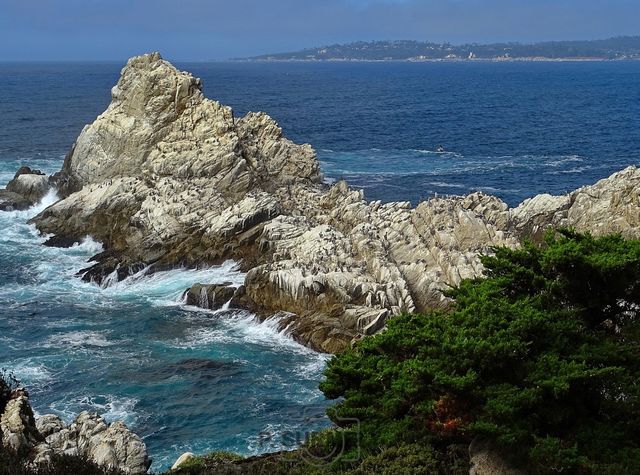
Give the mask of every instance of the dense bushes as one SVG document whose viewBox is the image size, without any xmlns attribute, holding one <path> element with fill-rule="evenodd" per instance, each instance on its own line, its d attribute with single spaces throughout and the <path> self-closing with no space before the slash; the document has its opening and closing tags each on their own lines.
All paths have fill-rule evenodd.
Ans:
<svg viewBox="0 0 640 475">
<path fill-rule="evenodd" d="M 487 278 L 468 280 L 449 293 L 455 300 L 454 310 L 447 314 L 405 315 L 392 319 L 384 333 L 363 340 L 353 349 L 331 359 L 321 389 L 330 399 L 344 398 L 329 410 L 329 416 L 339 426 L 351 428 L 353 418 L 360 421 L 362 449 L 366 456 L 400 444 L 429 444 L 441 450 L 452 444 L 469 443 L 475 436 L 493 440 L 538 472 L 560 471 L 601 472 L 617 470 L 628 473 L 640 466 L 640 358 L 638 311 L 640 300 L 640 243 L 613 236 L 598 239 L 565 231 L 547 239 L 542 247 L 526 244 L 520 250 L 496 249 L 494 256 L 483 258 Z"/>
</svg>

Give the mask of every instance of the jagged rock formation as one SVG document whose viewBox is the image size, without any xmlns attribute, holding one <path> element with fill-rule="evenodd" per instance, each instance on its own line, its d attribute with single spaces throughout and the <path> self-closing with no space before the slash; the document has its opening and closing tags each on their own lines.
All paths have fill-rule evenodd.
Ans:
<svg viewBox="0 0 640 475">
<path fill-rule="evenodd" d="M 25 457 L 34 466 L 50 463 L 53 454 L 63 454 L 82 457 L 103 467 L 117 469 L 127 474 L 146 474 L 151 463 L 144 442 L 121 422 L 106 423 L 100 416 L 86 412 L 80 413 L 70 426 L 66 426 L 60 418 L 51 414 L 34 418 L 26 390 L 19 389 L 14 391 L 0 418 L 0 426 L 2 434 L 1 446 Z"/>
<path fill-rule="evenodd" d="M 231 258 L 237 260 L 247 273 L 245 285 L 235 292 L 232 304 L 243 306 L 266 318 L 274 314 L 297 340 L 321 351 L 338 352 L 359 336 L 380 331 L 386 319 L 405 311 L 421 311 L 448 305 L 441 289 L 482 272 L 478 255 L 497 245 L 517 246 L 522 236 L 539 236 L 549 226 L 567 225 L 597 233 L 616 231 L 638 237 L 640 172 L 633 166 L 605 180 L 562 197 L 538 196 L 513 209 L 497 198 L 478 193 L 462 197 L 434 198 L 419 204 L 364 202 L 362 193 L 341 182 L 330 188 L 324 185 L 312 147 L 290 143 L 272 119 L 260 112 L 235 119 L 231 109 L 203 97 L 200 80 L 177 70 L 155 53 L 130 59 L 112 93 L 111 105 L 94 123 L 85 127 L 65 160 L 62 171 L 50 178 L 64 198 L 32 220 L 41 231 L 54 234 L 56 242 L 69 242 L 89 234 L 103 243 L 107 251 L 96 257 L 97 263 L 83 274 L 85 279 L 123 278 L 146 265 L 158 269 L 174 266 L 215 264 Z"/>
<path fill-rule="evenodd" d="M 19 389 L 13 392 L 11 399 L 7 403 L 0 417 L 1 442 L 2 446 L 10 449 L 17 453 L 23 453 L 29 450 L 37 444 L 42 438 L 35 426 L 35 421 L 33 413 L 28 401 L 28 392 L 23 389 Z"/>
</svg>

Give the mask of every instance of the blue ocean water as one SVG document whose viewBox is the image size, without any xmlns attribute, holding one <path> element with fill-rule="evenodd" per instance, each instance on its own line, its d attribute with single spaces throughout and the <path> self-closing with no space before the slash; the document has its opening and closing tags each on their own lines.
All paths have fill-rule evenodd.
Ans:
<svg viewBox="0 0 640 475">
<path fill-rule="evenodd" d="M 71 249 L 47 248 L 27 219 L 56 198 L 50 195 L 36 209 L 0 214 L 0 366 L 11 368 L 30 389 L 36 412 L 56 412 L 68 420 L 82 409 L 98 411 L 110 420 L 123 419 L 144 437 L 158 470 L 166 468 L 184 451 L 232 450 L 247 454 L 277 449 L 329 423 L 323 416 L 327 403 L 317 389 L 326 357 L 299 346 L 270 326 L 256 324 L 250 315 L 230 312 L 205 312 L 184 307 L 179 296 L 193 282 L 242 281 L 231 262 L 220 268 L 170 271 L 148 276 L 140 275 L 106 289 L 79 281 L 74 275 L 101 246 L 90 239 Z M 362 187 L 368 199 L 417 201 L 434 193 L 460 194 L 479 189 L 500 196 L 511 205 L 540 192 L 560 193 L 596 181 L 628 165 L 640 163 L 640 62 L 600 63 L 197 63 L 177 65 L 202 78 L 207 96 L 233 106 L 237 116 L 252 110 L 264 110 L 274 117 L 292 140 L 313 144 L 328 180 L 346 178 L 352 185 Z M 64 155 L 83 126 L 105 109 L 122 64 L 112 63 L 29 64 L 0 64 L 0 186 L 4 186 L 21 164 L 52 172 L 59 169 Z"/>
</svg>

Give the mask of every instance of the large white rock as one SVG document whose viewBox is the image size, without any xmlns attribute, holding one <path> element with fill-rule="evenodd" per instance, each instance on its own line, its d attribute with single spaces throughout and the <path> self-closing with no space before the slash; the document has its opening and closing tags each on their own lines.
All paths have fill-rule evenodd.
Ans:
<svg viewBox="0 0 640 475">
<path fill-rule="evenodd" d="M 170 470 L 176 470 L 178 469 L 196 456 L 194 454 L 190 452 L 186 452 L 179 456 L 179 457 L 172 466 Z"/>
<path fill-rule="evenodd" d="M 142 474 L 147 472 L 151 462 L 148 456 L 144 442 L 121 422 L 106 423 L 103 418 L 85 411 L 80 413 L 69 427 L 54 432 L 45 439 L 54 452 L 81 456 L 93 461 L 98 465 L 108 468 L 115 468 L 127 474 Z"/>
</svg>

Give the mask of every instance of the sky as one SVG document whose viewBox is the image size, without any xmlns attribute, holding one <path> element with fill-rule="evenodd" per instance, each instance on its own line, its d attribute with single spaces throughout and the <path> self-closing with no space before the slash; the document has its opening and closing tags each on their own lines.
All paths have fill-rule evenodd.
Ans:
<svg viewBox="0 0 640 475">
<path fill-rule="evenodd" d="M 213 60 L 299 50 L 303 48 L 361 40 L 409 39 L 450 43 L 513 41 L 528 42 L 571 39 L 593 39 L 640 34 L 640 0 L 225 0 L 0 0 L 0 61 L 75 60 L 120 60 L 149 51 L 160 51 L 167 59 L 183 61 Z"/>
</svg>

